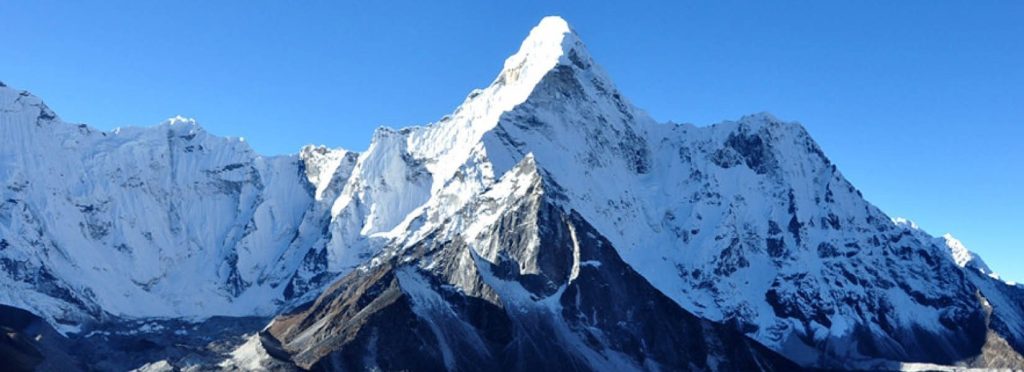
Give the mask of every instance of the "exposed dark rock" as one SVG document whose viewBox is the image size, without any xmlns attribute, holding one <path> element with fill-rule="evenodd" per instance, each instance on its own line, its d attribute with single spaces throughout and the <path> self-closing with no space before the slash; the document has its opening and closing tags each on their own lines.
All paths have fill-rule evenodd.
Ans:
<svg viewBox="0 0 1024 372">
<path fill-rule="evenodd" d="M 572 370 L 660 368 L 670 370 L 716 369 L 725 370 L 795 370 L 799 367 L 751 340 L 733 328 L 696 317 L 659 292 L 621 260 L 612 245 L 578 215 L 549 202 L 539 179 L 527 196 L 520 198 L 490 226 L 491 245 L 479 248 L 498 253 L 493 263 L 459 239 L 441 239 L 438 233 L 382 263 L 356 270 L 331 286 L 318 299 L 276 319 L 264 337 L 273 337 L 300 367 L 318 370 L 406 369 L 427 370 L 475 369 L 480 370 Z M 432 261 L 427 270 L 420 265 Z"/>
<path fill-rule="evenodd" d="M 69 355 L 70 342 L 58 333 L 42 319 L 27 311 L 6 305 L 0 305 L 0 369 L 7 371 L 76 371 L 82 369 L 82 365 Z"/>
</svg>

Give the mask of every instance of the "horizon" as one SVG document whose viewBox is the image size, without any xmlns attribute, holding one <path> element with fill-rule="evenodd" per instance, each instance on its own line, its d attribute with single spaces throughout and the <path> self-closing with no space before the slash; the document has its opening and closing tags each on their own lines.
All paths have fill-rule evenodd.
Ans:
<svg viewBox="0 0 1024 372">
<path fill-rule="evenodd" d="M 1021 168 L 1024 152 L 1014 141 L 1024 133 L 1024 75 L 1016 62 L 1024 62 L 1023 25 L 1011 22 L 1014 13 L 992 7 L 967 14 L 956 5 L 919 2 L 898 5 L 891 15 L 836 5 L 808 6 L 811 10 L 765 5 L 737 13 L 727 5 L 681 6 L 664 14 L 569 9 L 562 14 L 627 98 L 660 122 L 691 122 L 705 126 L 759 112 L 769 112 L 784 121 L 801 123 L 843 173 L 870 201 L 894 218 L 908 218 L 936 237 L 950 232 L 1007 280 L 1022 281 L 1023 239 L 1010 236 L 1024 224 Z M 258 154 L 296 154 L 305 143 L 364 151 L 381 120 L 396 128 L 432 123 L 453 110 L 472 89 L 487 86 L 541 15 L 560 6 L 527 8 L 495 23 L 493 17 L 449 17 L 445 28 L 428 15 L 443 16 L 447 8 L 394 13 L 386 9 L 370 10 L 372 18 L 338 5 L 315 11 L 285 7 L 272 16 L 255 14 L 251 23 L 225 16 L 253 10 L 206 4 L 203 14 L 159 4 L 129 4 L 131 17 L 120 18 L 80 3 L 49 10 L 43 3 L 0 5 L 0 18 L 15 30 L 0 38 L 12 56 L 0 59 L 1 82 L 41 97 L 63 120 L 88 124 L 104 131 L 127 126 L 153 126 L 176 114 L 195 119 L 208 133 L 244 139 Z M 193 17 L 166 17 L 194 22 L 194 29 L 171 30 L 147 25 L 156 9 Z M 49 28 L 56 20 L 31 24 L 16 15 L 51 10 L 70 17 L 71 26 Z M 863 25 L 814 19 L 815 11 L 874 21 L 878 29 L 863 31 Z M 165 43 L 185 50 L 182 65 L 158 59 Z M 720 25 L 714 22 L 726 14 L 753 24 Z M 468 12 L 491 14 L 499 10 L 472 4 Z M 106 22 L 111 32 L 88 31 L 90 24 Z M 78 31 L 85 45 L 62 45 Z M 792 22 L 766 22 L 759 10 Z M 252 82 L 264 72 L 278 72 L 284 76 Z M 431 58 L 442 48 L 461 58 Z M 681 15 L 695 25 L 677 25 L 671 17 Z M 400 19 L 383 27 L 376 20 L 388 16 Z M 694 51 L 705 51 L 711 60 L 692 58 Z M 704 34 L 686 32 L 702 26 L 712 30 Z M 88 49 L 90 45 L 104 45 L 115 52 Z M 227 66 L 238 61 L 252 62 L 254 66 Z M 214 34 L 217 40 L 193 40 Z M 908 16 L 909 24 L 892 23 Z M 255 53 L 266 60 L 248 60 Z"/>
</svg>

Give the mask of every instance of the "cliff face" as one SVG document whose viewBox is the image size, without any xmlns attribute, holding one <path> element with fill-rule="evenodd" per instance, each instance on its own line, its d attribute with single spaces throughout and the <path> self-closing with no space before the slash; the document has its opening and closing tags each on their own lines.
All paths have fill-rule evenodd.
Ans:
<svg viewBox="0 0 1024 372">
<path fill-rule="evenodd" d="M 562 196 L 548 187 L 529 156 L 476 200 L 414 245 L 394 248 L 394 254 L 374 265 L 353 272 L 335 284 L 311 304 L 275 319 L 267 332 L 293 356 L 299 367 L 332 370 L 368 369 L 399 370 L 407 369 L 448 370 L 615 370 L 656 369 L 791 370 L 798 366 L 729 327 L 696 317 L 658 291 L 620 259 L 614 247 L 578 214 L 564 210 L 559 201 Z M 469 242 L 458 225 L 472 221 L 483 238 Z"/>
</svg>

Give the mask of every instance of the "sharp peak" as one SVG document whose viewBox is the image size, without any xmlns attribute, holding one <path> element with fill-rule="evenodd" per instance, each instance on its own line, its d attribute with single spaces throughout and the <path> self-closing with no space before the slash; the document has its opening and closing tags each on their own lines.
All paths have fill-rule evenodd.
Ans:
<svg viewBox="0 0 1024 372">
<path fill-rule="evenodd" d="M 603 86 L 603 90 L 614 90 L 614 85 L 604 71 L 589 54 L 585 45 L 566 21 L 559 16 L 547 16 L 533 27 L 516 52 L 505 60 L 501 71 L 487 88 L 473 90 L 452 116 L 456 116 L 472 102 L 484 102 L 495 112 L 507 111 L 525 101 L 546 76 L 561 68 L 567 68 L 588 75 L 587 80 Z"/>
<path fill-rule="evenodd" d="M 501 84 L 534 86 L 548 72 L 560 66 L 576 66 L 582 69 L 589 67 L 593 62 L 583 43 L 565 20 L 557 16 L 549 16 L 543 18 L 529 33 L 520 46 L 519 50 L 505 61 L 503 69 L 496 82 Z"/>
<path fill-rule="evenodd" d="M 587 57 L 587 51 L 581 40 L 566 20 L 558 16 L 548 16 L 541 19 L 539 23 L 531 29 L 528 35 L 522 42 L 519 51 L 508 60 L 514 60 L 518 56 L 532 60 L 537 59 L 547 59 L 543 62 L 552 62 L 556 64 L 569 64 L 571 54 L 575 53 L 581 57 Z"/>
<path fill-rule="evenodd" d="M 535 26 L 531 30 L 528 37 L 524 42 L 524 46 L 527 41 L 532 41 L 537 43 L 542 42 L 551 42 L 561 44 L 568 34 L 574 37 L 576 37 L 574 32 L 566 20 L 558 16 L 546 16 Z"/>
</svg>

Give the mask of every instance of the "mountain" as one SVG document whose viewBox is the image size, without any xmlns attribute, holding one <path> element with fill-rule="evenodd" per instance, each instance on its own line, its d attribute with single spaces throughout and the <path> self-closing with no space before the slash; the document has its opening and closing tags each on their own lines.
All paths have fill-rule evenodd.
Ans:
<svg viewBox="0 0 1024 372">
<path fill-rule="evenodd" d="M 0 87 L 0 135 L 4 144 L 0 150 L 0 177 L 4 185 L 0 216 L 3 280 L 1 301 L 37 312 L 65 331 L 72 331 L 82 324 L 115 316 L 142 317 L 184 317 L 218 315 L 272 314 L 280 304 L 282 285 L 300 265 L 306 253 L 289 247 L 309 236 L 301 233 L 304 223 L 316 223 L 317 204 L 312 189 L 317 181 L 306 175 L 334 160 L 334 154 L 309 150 L 298 156 L 267 158 L 254 154 L 244 141 L 211 136 L 190 120 L 175 117 L 155 128 L 131 128 L 102 133 L 87 126 L 65 124 L 36 97 Z"/>
<path fill-rule="evenodd" d="M 396 248 L 396 253 L 337 282 L 312 303 L 276 318 L 268 330 L 300 367 L 321 370 L 411 369 L 446 370 L 605 370 L 658 369 L 791 370 L 797 366 L 727 326 L 695 317 L 661 294 L 619 258 L 614 247 L 578 215 L 561 207 L 559 189 L 547 183 L 531 157 L 527 157 L 472 203 L 412 245 Z M 477 237 L 467 234 L 463 224 L 476 224 Z"/>
<path fill-rule="evenodd" d="M 540 21 L 488 88 L 473 91 L 452 114 L 426 126 L 401 129 L 379 128 L 364 153 L 308 146 L 295 156 L 265 157 L 254 153 L 242 140 L 213 137 L 192 121 L 176 117 L 154 128 L 131 128 L 105 132 L 64 122 L 33 95 L 0 86 L 0 258 L 0 302 L 31 311 L 76 342 L 119 340 L 115 345 L 133 345 L 140 337 L 155 345 L 127 367 L 210 366 L 226 369 L 539 369 L 612 370 L 635 369 L 790 370 L 802 367 L 866 369 L 973 367 L 1024 368 L 1024 288 L 1002 281 L 952 236 L 935 238 L 904 219 L 893 219 L 865 200 L 802 127 L 763 113 L 709 126 L 657 122 L 626 100 L 563 19 L 550 16 Z M 219 337 L 226 346 L 202 349 L 187 358 L 179 345 L 206 345 Z M 118 346 L 90 350 L 92 357 L 125 351 Z"/>
</svg>

